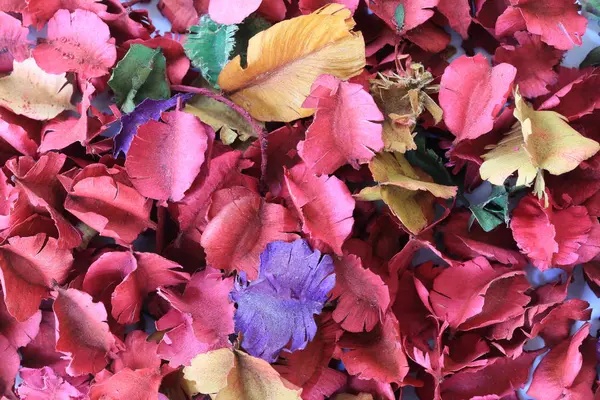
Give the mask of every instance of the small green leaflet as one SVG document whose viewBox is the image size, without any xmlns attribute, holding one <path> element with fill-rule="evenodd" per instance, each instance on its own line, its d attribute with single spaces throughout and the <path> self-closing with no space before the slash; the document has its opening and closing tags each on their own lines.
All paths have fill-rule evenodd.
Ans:
<svg viewBox="0 0 600 400">
<path fill-rule="evenodd" d="M 404 26 L 405 16 L 405 9 L 403 4 L 399 4 L 396 9 L 394 13 L 394 16 L 397 27 L 397 30 L 400 31 L 402 30 Z"/>
<path fill-rule="evenodd" d="M 219 74 L 228 61 L 233 51 L 235 44 L 235 34 L 238 30 L 237 25 L 225 25 L 214 22 L 208 15 L 203 15 L 200 19 L 198 25 L 190 27 L 190 33 L 184 46 L 185 52 L 190 59 L 193 66 L 200 69 L 203 77 L 214 87 L 218 87 L 217 83 Z"/>
<path fill-rule="evenodd" d="M 134 110 L 135 106 L 147 98 L 157 100 L 170 98 L 170 88 L 166 76 L 166 60 L 160 48 L 154 49 L 138 44 L 133 44 L 125 56 L 116 66 L 108 83 L 115 94 L 115 101 L 124 113 L 128 113 Z"/>
<path fill-rule="evenodd" d="M 508 199 L 508 193 L 504 186 L 493 186 L 489 197 L 483 202 L 479 204 L 470 205 L 469 208 L 471 210 L 472 214 L 469 221 L 469 230 L 475 218 L 484 231 L 489 232 L 502 223 L 508 223 L 509 219 L 508 212 L 508 208 L 509 204 Z"/>
<path fill-rule="evenodd" d="M 600 46 L 591 50 L 586 57 L 582 62 L 579 67 L 580 68 L 584 68 L 592 66 L 600 66 Z"/>
<path fill-rule="evenodd" d="M 452 177 L 444 165 L 444 161 L 442 159 L 434 150 L 426 148 L 426 141 L 424 135 L 417 135 L 414 140 L 417 146 L 417 150 L 408 151 L 404 154 L 406 158 L 412 166 L 420 168 L 432 177 L 436 183 L 445 185 L 454 186 L 454 183 Z"/>
</svg>

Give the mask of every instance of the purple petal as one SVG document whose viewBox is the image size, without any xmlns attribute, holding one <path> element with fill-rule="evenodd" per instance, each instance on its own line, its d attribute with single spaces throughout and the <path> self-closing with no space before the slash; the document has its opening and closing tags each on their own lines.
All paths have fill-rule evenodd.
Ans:
<svg viewBox="0 0 600 400">
<path fill-rule="evenodd" d="M 317 328 L 314 318 L 321 310 L 335 284 L 333 260 L 327 255 L 321 257 L 320 251 L 312 251 L 305 240 L 297 240 L 291 243 L 279 242 L 270 243 L 262 254 L 258 279 L 246 286 L 242 282 L 238 282 L 231 294 L 231 298 L 237 303 L 238 307 L 234 318 L 237 332 L 243 332 L 242 346 L 252 355 L 272 362 L 276 360 L 281 350 L 285 349 L 291 352 L 302 349 L 314 338 Z"/>
<path fill-rule="evenodd" d="M 119 153 L 127 154 L 133 139 L 136 134 L 139 127 L 150 120 L 158 120 L 163 112 L 175 106 L 179 98 L 184 102 L 192 98 L 194 94 L 178 94 L 169 99 L 163 100 L 155 100 L 147 98 L 138 105 L 131 113 L 123 115 L 120 120 L 122 126 L 120 131 L 114 138 L 114 148 L 113 153 L 114 157 L 118 157 Z"/>
</svg>

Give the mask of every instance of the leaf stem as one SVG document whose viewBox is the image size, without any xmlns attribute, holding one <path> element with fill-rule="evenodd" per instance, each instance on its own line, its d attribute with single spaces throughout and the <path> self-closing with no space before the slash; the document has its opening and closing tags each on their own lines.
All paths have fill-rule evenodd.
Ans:
<svg viewBox="0 0 600 400">
<path fill-rule="evenodd" d="M 245 119 L 257 134 L 260 147 L 261 159 L 261 164 L 260 168 L 261 172 L 260 181 L 260 188 L 263 193 L 267 191 L 266 179 L 267 165 L 267 146 L 268 144 L 265 131 L 244 108 L 236 104 L 222 95 L 214 92 L 212 90 L 205 88 L 200 88 L 184 85 L 172 85 L 171 88 L 177 91 L 197 94 L 205 96 L 222 103 L 226 105 L 236 112 Z"/>
</svg>

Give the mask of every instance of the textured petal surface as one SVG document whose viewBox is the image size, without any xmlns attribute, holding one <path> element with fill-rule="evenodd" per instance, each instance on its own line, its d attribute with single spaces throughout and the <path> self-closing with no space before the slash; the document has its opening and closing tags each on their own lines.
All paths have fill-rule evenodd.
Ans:
<svg viewBox="0 0 600 400">
<path fill-rule="evenodd" d="M 247 285 L 242 277 L 237 283 L 231 295 L 232 299 L 237 305 L 235 320 L 236 331 L 243 334 L 242 346 L 251 354 L 271 362 L 275 361 L 280 351 L 285 348 L 292 352 L 306 347 L 307 343 L 314 338 L 317 328 L 313 315 L 320 313 L 335 283 L 333 263 L 328 255 L 322 257 L 319 251 L 312 251 L 306 241 L 298 240 L 292 243 L 280 242 L 270 243 L 262 254 L 258 278 Z"/>
<path fill-rule="evenodd" d="M 336 284 L 332 292 L 332 299 L 338 299 L 338 303 L 333 313 L 333 319 L 340 324 L 344 330 L 351 332 L 371 331 L 383 317 L 390 303 L 390 297 L 388 288 L 380 277 L 371 271 L 363 267 L 360 259 L 353 255 L 346 255 L 335 262 Z"/>
<path fill-rule="evenodd" d="M 249 279 L 255 279 L 258 275 L 259 256 L 266 247 L 268 243 L 279 240 L 285 240 L 289 241 L 297 238 L 296 234 L 291 232 L 300 231 L 299 223 L 291 213 L 281 205 L 268 203 L 251 191 L 247 196 L 235 199 L 223 207 L 208 224 L 202 236 L 201 243 L 206 253 L 207 261 L 210 266 L 228 271 L 237 270 L 246 272 Z"/>
<path fill-rule="evenodd" d="M 107 313 L 102 303 L 94 303 L 90 295 L 75 289 L 59 289 L 57 298 L 52 306 L 56 317 L 58 334 L 56 345 L 57 350 L 64 353 L 70 357 L 70 362 L 67 368 L 68 374 L 74 376 L 100 372 L 108 363 L 108 352 L 113 350 L 115 340 L 106 323 Z"/>
<path fill-rule="evenodd" d="M 285 172 L 285 179 L 294 205 L 301 216 L 303 227 L 303 231 L 311 237 L 326 244 L 338 255 L 342 254 L 342 246 L 352 230 L 354 220 L 352 216 L 355 205 L 355 201 L 345 184 L 336 177 L 316 176 L 305 164 L 300 164 Z"/>
<path fill-rule="evenodd" d="M 501 64 L 492 68 L 486 58 L 479 54 L 473 57 L 462 56 L 452 62 L 442 75 L 439 99 L 444 113 L 444 121 L 450 130 L 456 137 L 456 141 L 467 139 L 474 139 L 492 130 L 495 119 L 502 109 L 511 90 L 513 81 L 517 72 L 516 68 L 508 64 Z"/>
<path fill-rule="evenodd" d="M 311 169 L 320 174 L 330 174 L 345 164 L 351 164 L 355 169 L 360 164 L 370 161 L 373 157 L 375 152 L 383 149 L 382 132 L 382 126 L 374 122 L 383 120 L 383 116 L 377 107 L 373 99 L 360 85 L 341 81 L 330 75 L 322 75 L 316 80 L 311 89 L 311 94 L 303 104 L 304 108 L 316 108 L 315 119 L 306 132 L 306 140 L 298 144 L 299 155 Z"/>
<path fill-rule="evenodd" d="M 93 12 L 82 10 L 77 10 L 71 14 L 66 10 L 60 10 L 48 21 L 48 34 L 47 41 L 34 49 L 33 56 L 39 66 L 45 71 L 52 74 L 58 74 L 71 71 L 80 74 L 83 79 L 87 79 L 101 76 L 107 74 L 110 67 L 115 63 L 117 54 L 113 39 L 111 39 L 108 26 Z"/>
</svg>

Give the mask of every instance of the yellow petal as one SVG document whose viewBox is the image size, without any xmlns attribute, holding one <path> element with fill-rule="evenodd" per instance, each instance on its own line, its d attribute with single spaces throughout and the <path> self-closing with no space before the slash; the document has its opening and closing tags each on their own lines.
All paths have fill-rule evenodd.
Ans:
<svg viewBox="0 0 600 400">
<path fill-rule="evenodd" d="M 600 144 L 581 135 L 567 123 L 567 119 L 562 115 L 552 111 L 535 111 L 517 92 L 515 96 L 516 102 L 515 117 L 521 122 L 523 135 L 525 142 L 525 148 L 530 157 L 533 166 L 546 170 L 554 175 L 560 175 L 575 169 L 580 163 L 596 154 L 600 148 Z"/>
<path fill-rule="evenodd" d="M 433 198 L 431 194 L 422 192 L 413 192 L 409 190 L 394 186 L 382 186 L 381 191 L 382 199 L 388 206 L 393 213 L 412 234 L 417 234 L 429 225 L 429 219 L 423 210 L 431 209 Z"/>
<path fill-rule="evenodd" d="M 251 38 L 248 45 L 247 68 L 242 68 L 240 55 L 233 59 L 223 68 L 218 81 L 219 85 L 235 102 L 249 111 L 252 116 L 261 121 L 280 121 L 287 122 L 312 115 L 314 110 L 301 108 L 303 102 L 310 93 L 311 86 L 320 74 L 330 74 L 342 79 L 347 79 L 360 73 L 365 65 L 365 44 L 361 33 L 351 31 L 355 24 L 350 11 L 339 4 L 330 4 L 312 14 L 280 22 Z"/>
<path fill-rule="evenodd" d="M 267 399 L 300 400 L 301 390 L 288 382 L 283 380 L 277 371 L 267 362 L 237 350 L 225 349 L 220 349 L 195 356 L 190 366 L 184 368 L 184 377 L 197 393 L 209 394 L 215 400 L 263 400 Z"/>
<path fill-rule="evenodd" d="M 59 75 L 49 74 L 36 65 L 34 58 L 30 58 L 22 62 L 14 61 L 12 74 L 0 79 L 0 105 L 9 109 L 16 113 L 37 120 L 47 120 L 55 117 L 63 111 L 69 109 L 73 109 L 70 100 L 73 93 L 73 86 L 69 84 L 64 73 Z"/>
<path fill-rule="evenodd" d="M 534 180 L 537 174 L 537 170 L 531 161 L 527 152 L 524 147 L 524 140 L 520 129 L 518 127 L 510 132 L 490 151 L 482 156 L 484 161 L 480 168 L 480 175 L 482 179 L 486 180 L 495 185 L 500 186 L 504 185 L 505 180 L 517 170 L 518 174 L 517 186 L 530 185 Z"/>
<path fill-rule="evenodd" d="M 189 383 L 189 387 L 193 388 L 194 394 L 200 393 L 207 394 L 216 394 L 227 386 L 227 377 L 235 364 L 235 358 L 231 349 L 225 348 L 197 355 L 192 361 L 190 366 L 185 367 L 183 371 L 185 380 Z"/>
<path fill-rule="evenodd" d="M 382 198 L 381 187 L 377 186 L 373 186 L 375 187 L 367 187 L 363 189 L 357 194 L 355 196 L 358 200 L 365 201 L 373 201 L 382 200 Z"/>
<path fill-rule="evenodd" d="M 386 151 L 404 153 L 409 150 L 416 150 L 417 146 L 414 141 L 412 132 L 414 128 L 414 124 L 412 123 L 405 124 L 396 122 L 399 117 L 395 114 L 391 114 L 385 118 L 383 125 L 382 137 L 384 142 L 384 147 Z"/>
<path fill-rule="evenodd" d="M 433 182 L 427 181 L 420 177 L 414 169 L 402 154 L 398 153 L 393 154 L 389 153 L 380 153 L 370 162 L 369 166 L 374 178 L 380 185 L 385 186 L 391 185 L 406 189 L 410 191 L 428 191 L 437 197 L 446 199 L 454 197 L 457 191 L 457 187 L 437 184 Z"/>
</svg>

